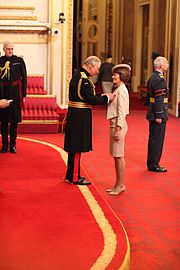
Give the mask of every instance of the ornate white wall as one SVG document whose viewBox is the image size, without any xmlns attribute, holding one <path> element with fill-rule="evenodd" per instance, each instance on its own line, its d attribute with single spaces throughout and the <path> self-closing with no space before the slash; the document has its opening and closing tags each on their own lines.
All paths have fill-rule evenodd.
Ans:
<svg viewBox="0 0 180 270">
<path fill-rule="evenodd" d="M 45 74 L 45 87 L 49 94 L 56 95 L 58 102 L 64 106 L 66 105 L 67 101 L 68 84 L 72 74 L 72 42 L 73 20 L 73 0 L 40 0 L 5 0 L 7 1 L 0 0 L 0 51 L 3 55 L 2 43 L 6 40 L 10 40 L 14 43 L 15 49 L 14 53 L 23 57 L 26 63 L 28 74 Z M 60 23 L 59 18 L 59 13 L 64 12 L 66 19 L 64 23 Z"/>
</svg>

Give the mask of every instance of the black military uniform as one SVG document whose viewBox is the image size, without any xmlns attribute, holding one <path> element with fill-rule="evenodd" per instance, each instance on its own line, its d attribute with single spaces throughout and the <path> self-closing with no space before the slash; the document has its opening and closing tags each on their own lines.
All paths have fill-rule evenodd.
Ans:
<svg viewBox="0 0 180 270">
<path fill-rule="evenodd" d="M 8 107 L 0 110 L 1 131 L 2 137 L 2 152 L 7 152 L 8 148 L 8 123 L 10 123 L 10 150 L 12 153 L 16 152 L 16 144 L 17 130 L 18 122 L 22 122 L 21 111 L 23 101 L 23 97 L 27 97 L 26 96 L 27 76 L 26 67 L 24 62 L 22 58 L 21 58 L 14 55 L 10 57 L 4 56 L 0 57 L 0 98 L 11 99 L 13 100 Z"/>
<path fill-rule="evenodd" d="M 69 88 L 69 96 L 68 111 L 66 119 L 67 121 L 65 132 L 64 150 L 68 152 L 68 160 L 66 176 L 66 180 L 72 183 L 83 184 L 89 184 L 85 179 L 81 177 L 80 172 L 80 160 L 81 152 L 87 152 L 92 150 L 92 122 L 91 105 L 107 104 L 108 100 L 107 96 L 96 95 L 95 90 L 95 86 L 89 78 L 90 74 L 82 67 L 79 71 L 75 72 L 71 80 Z"/>
<path fill-rule="evenodd" d="M 146 117 L 149 122 L 149 134 L 148 149 L 147 166 L 149 170 L 153 171 L 162 172 L 167 171 L 165 168 L 160 166 L 159 163 L 161 156 L 163 147 L 166 125 L 168 118 L 168 91 L 166 83 L 162 73 L 158 71 L 154 71 L 151 76 L 147 83 L 148 91 L 147 99 L 148 109 Z M 162 119 L 162 122 L 159 124 L 155 121 L 157 118 Z"/>
</svg>

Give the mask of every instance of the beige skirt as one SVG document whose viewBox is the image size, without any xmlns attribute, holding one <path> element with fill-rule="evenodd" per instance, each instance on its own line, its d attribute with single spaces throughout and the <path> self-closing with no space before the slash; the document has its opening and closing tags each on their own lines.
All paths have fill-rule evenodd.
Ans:
<svg viewBox="0 0 180 270">
<path fill-rule="evenodd" d="M 115 127 L 110 127 L 110 148 L 109 146 L 110 155 L 112 155 L 114 157 L 124 157 L 124 146 L 125 136 L 127 132 L 128 129 L 127 124 L 125 121 L 124 124 L 120 131 L 120 137 L 118 141 L 114 140 L 114 137 Z"/>
</svg>

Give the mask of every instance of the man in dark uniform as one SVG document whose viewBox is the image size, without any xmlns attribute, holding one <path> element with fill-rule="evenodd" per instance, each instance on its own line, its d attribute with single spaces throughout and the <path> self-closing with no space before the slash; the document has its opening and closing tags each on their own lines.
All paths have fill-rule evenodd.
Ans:
<svg viewBox="0 0 180 270">
<path fill-rule="evenodd" d="M 106 104 L 115 97 L 112 93 L 101 96 L 102 95 L 96 95 L 94 83 L 88 78 L 98 73 L 101 63 L 100 59 L 95 56 L 89 56 L 85 61 L 82 67 L 76 72 L 74 74 L 70 82 L 69 91 L 69 97 L 67 119 L 66 117 L 67 122 L 65 131 L 64 150 L 68 152 L 68 159 L 67 166 L 66 179 L 69 183 L 73 184 L 84 185 L 88 185 L 91 183 L 80 175 L 80 162 L 81 152 L 87 152 L 92 150 L 92 122 L 91 105 L 95 105 Z"/>
<path fill-rule="evenodd" d="M 11 101 L 10 106 L 4 109 L 0 110 L 1 131 L 2 137 L 2 148 L 1 152 L 3 153 L 7 152 L 8 148 L 8 123 L 10 123 L 10 153 L 16 153 L 16 142 L 18 122 L 22 121 L 21 113 L 22 103 L 23 105 L 23 100 L 26 96 L 27 75 L 26 68 L 25 64 L 22 58 L 17 56 L 13 55 L 13 48 L 14 50 L 13 44 L 9 41 L 5 41 L 3 44 L 3 48 L 5 55 L 0 58 L 0 98 L 7 99 Z"/>
<path fill-rule="evenodd" d="M 158 172 L 165 172 L 168 170 L 159 164 L 162 152 L 164 140 L 166 125 L 168 118 L 168 91 L 165 79 L 163 75 L 164 71 L 167 71 L 168 67 L 169 67 L 167 58 L 158 56 L 154 61 L 154 70 L 147 84 L 148 92 L 147 99 L 148 109 L 146 117 L 149 122 L 149 132 L 148 151 L 147 164 L 148 170 Z"/>
</svg>

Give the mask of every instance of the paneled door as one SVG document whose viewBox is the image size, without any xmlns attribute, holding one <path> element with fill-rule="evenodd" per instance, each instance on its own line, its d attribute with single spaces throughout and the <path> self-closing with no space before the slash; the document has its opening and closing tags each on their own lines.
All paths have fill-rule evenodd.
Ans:
<svg viewBox="0 0 180 270">
<path fill-rule="evenodd" d="M 87 57 L 91 55 L 95 55 L 103 59 L 103 55 L 105 52 L 105 45 L 106 47 L 105 41 L 106 39 L 105 34 L 106 24 L 107 26 L 106 17 L 106 9 L 107 1 L 101 0 L 74 0 L 74 21 L 73 54 L 73 68 L 74 70 L 80 67 L 82 63 Z"/>
</svg>

